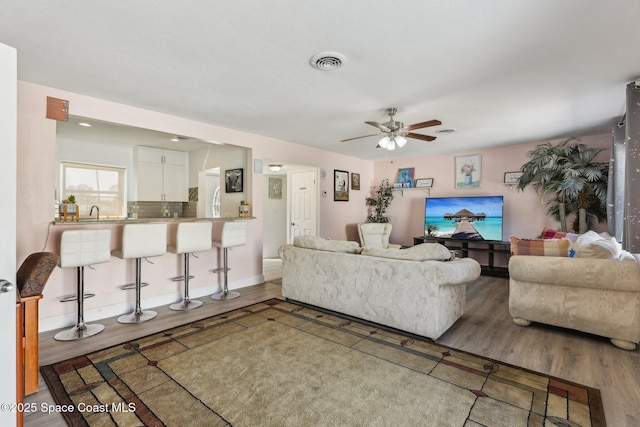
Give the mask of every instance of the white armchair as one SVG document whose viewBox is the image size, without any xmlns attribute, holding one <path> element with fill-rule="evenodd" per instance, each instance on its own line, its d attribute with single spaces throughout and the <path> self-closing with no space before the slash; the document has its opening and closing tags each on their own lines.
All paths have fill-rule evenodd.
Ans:
<svg viewBox="0 0 640 427">
<path fill-rule="evenodd" d="M 380 248 L 400 248 L 402 245 L 393 244 L 389 243 L 389 237 L 392 229 L 392 225 L 388 223 L 363 223 L 358 225 L 358 230 L 361 246 Z"/>
</svg>

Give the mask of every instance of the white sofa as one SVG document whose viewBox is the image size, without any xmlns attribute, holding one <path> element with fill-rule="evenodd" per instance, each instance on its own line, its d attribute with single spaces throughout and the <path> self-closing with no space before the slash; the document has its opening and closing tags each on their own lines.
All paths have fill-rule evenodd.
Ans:
<svg viewBox="0 0 640 427">
<path fill-rule="evenodd" d="M 293 245 L 283 245 L 279 250 L 283 263 L 282 293 L 285 298 L 305 303 L 430 338 L 435 340 L 449 328 L 464 312 L 466 293 L 466 283 L 480 277 L 480 265 L 474 260 L 469 258 L 449 260 L 451 254 L 444 246 L 437 244 L 423 244 L 407 249 L 360 248 L 356 242 L 334 241 L 307 236 L 296 238 Z"/>
</svg>

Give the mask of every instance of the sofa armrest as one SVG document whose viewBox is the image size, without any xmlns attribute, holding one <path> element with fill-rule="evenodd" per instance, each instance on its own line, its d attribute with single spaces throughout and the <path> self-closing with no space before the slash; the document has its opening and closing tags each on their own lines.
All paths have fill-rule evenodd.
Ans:
<svg viewBox="0 0 640 427">
<path fill-rule="evenodd" d="M 606 289 L 624 291 L 640 292 L 640 266 L 632 261 L 622 261 L 607 259 L 596 259 L 560 257 L 516 255 L 510 258 L 509 265 L 509 274 L 511 279 L 523 282 L 542 283 L 554 285 Z"/>
</svg>

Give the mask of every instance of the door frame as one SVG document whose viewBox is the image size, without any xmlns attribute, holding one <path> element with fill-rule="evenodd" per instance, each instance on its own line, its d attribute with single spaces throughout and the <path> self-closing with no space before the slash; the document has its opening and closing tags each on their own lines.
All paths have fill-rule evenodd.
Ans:
<svg viewBox="0 0 640 427">
<path fill-rule="evenodd" d="M 2 219 L 2 237 L 0 241 L 0 279 L 6 280 L 15 285 L 16 281 L 16 244 L 17 148 L 17 51 L 13 48 L 0 43 L 0 142 L 3 153 L 0 163 L 0 168 L 3 177 L 0 183 L 0 197 L 7 202 L 0 205 L 0 215 Z M 16 386 L 17 382 L 16 337 L 16 290 L 0 293 L 0 326 L 1 324 L 0 340 L 5 343 L 5 351 L 0 352 L 0 361 L 2 381 L 0 388 L 0 401 L 4 404 L 19 403 Z M 10 408 L 0 411 L 0 425 L 17 425 L 17 413 L 14 407 Z"/>
</svg>

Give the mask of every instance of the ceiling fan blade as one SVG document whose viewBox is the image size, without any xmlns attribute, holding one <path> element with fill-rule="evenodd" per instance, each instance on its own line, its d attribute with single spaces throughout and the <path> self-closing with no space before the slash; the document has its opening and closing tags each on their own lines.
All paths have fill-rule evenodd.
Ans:
<svg viewBox="0 0 640 427">
<path fill-rule="evenodd" d="M 380 135 L 376 133 L 376 134 L 367 135 L 363 136 L 357 137 L 341 140 L 341 142 L 345 142 L 358 139 L 359 139 L 373 136 Z"/>
<path fill-rule="evenodd" d="M 442 124 L 441 121 L 437 120 L 429 120 L 431 121 L 427 121 L 419 123 L 414 124 L 407 127 L 407 130 L 411 131 L 412 130 L 419 129 L 427 127 L 434 126 Z"/>
<path fill-rule="evenodd" d="M 379 129 L 383 132 L 389 132 L 392 130 L 386 126 L 383 125 L 376 122 L 367 121 L 365 123 L 378 128 Z"/>
<path fill-rule="evenodd" d="M 409 133 L 405 135 L 406 137 L 418 139 L 426 141 L 432 141 L 436 139 L 436 137 L 414 133 L 410 133 L 412 132 Z"/>
</svg>

